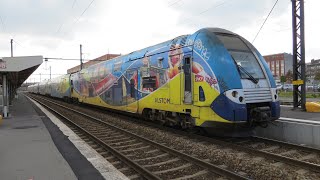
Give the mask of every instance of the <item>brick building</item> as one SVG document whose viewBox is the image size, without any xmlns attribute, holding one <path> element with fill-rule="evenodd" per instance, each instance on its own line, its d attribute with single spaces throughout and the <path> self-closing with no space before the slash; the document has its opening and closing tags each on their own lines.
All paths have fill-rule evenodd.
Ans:
<svg viewBox="0 0 320 180">
<path fill-rule="evenodd" d="M 99 62 L 109 60 L 121 55 L 122 54 L 106 54 L 102 56 L 94 59 L 87 62 L 83 63 L 83 68 L 86 68 L 90 66 L 91 65 L 99 63 Z M 71 73 L 78 72 L 80 69 L 80 65 L 79 65 L 77 66 L 76 66 L 67 70 L 68 75 L 69 74 Z"/>
<path fill-rule="evenodd" d="M 293 55 L 286 53 L 278 53 L 280 54 L 275 54 L 267 55 L 263 56 L 269 66 L 270 69 L 273 75 L 276 80 L 280 80 L 281 76 L 285 76 L 290 69 L 291 73 L 293 69 L 293 65 L 292 63 L 293 59 Z"/>
</svg>

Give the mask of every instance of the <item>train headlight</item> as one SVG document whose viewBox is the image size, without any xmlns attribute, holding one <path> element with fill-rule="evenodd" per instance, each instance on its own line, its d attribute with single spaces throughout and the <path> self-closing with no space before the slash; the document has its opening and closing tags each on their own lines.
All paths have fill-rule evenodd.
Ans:
<svg viewBox="0 0 320 180">
<path fill-rule="evenodd" d="M 231 89 L 225 92 L 224 93 L 226 97 L 227 95 L 227 98 L 235 103 L 240 104 L 244 104 L 245 102 L 244 93 L 242 89 Z"/>
<path fill-rule="evenodd" d="M 279 91 L 280 93 L 279 89 L 273 88 L 271 88 L 271 91 L 272 95 L 271 93 L 273 101 L 278 101 L 279 99 Z"/>
<path fill-rule="evenodd" d="M 236 98 L 238 96 L 238 92 L 236 91 L 232 91 L 232 96 Z"/>
</svg>

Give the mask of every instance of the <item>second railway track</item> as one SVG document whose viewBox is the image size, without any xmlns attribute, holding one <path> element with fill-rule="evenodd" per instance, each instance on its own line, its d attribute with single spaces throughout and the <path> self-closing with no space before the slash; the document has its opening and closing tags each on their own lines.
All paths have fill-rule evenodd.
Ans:
<svg viewBox="0 0 320 180">
<path fill-rule="evenodd" d="M 301 159 L 293 157 L 291 153 L 295 154 L 295 150 L 288 149 L 289 153 L 273 153 L 272 151 L 268 152 L 268 147 L 264 148 L 264 150 L 252 147 L 243 143 L 250 141 L 246 140 L 236 141 L 233 139 L 229 141 L 218 139 L 214 139 L 193 134 L 191 134 L 175 130 L 171 128 L 163 128 L 164 130 L 175 134 L 180 137 L 191 141 L 193 140 L 198 142 L 200 147 L 202 142 L 204 145 L 213 146 L 217 145 L 219 149 L 209 150 L 218 154 L 221 153 L 223 157 L 231 150 L 240 151 L 235 153 L 236 156 L 243 156 L 243 152 L 252 158 L 252 166 L 257 166 L 256 160 L 261 161 L 258 157 L 265 159 L 268 163 L 264 162 L 262 166 L 257 168 L 256 171 L 253 167 L 249 167 L 245 164 L 245 168 L 238 167 L 228 162 L 216 162 L 216 160 L 212 160 L 206 159 L 210 162 L 218 164 L 221 169 L 229 169 L 229 172 L 236 172 L 248 178 L 253 178 L 270 177 L 266 179 L 273 178 L 271 177 L 282 179 L 285 177 L 288 179 L 303 177 L 308 177 L 311 179 L 319 178 L 319 164 L 315 161 L 309 161 L 311 156 L 319 158 L 319 155 L 317 151 L 309 151 L 313 148 L 305 148 L 307 154 L 300 155 L 307 158 L 301 158 Z M 77 109 L 97 117 L 101 117 L 98 113 L 83 107 L 77 107 Z M 256 140 L 250 144 L 257 144 L 254 146 L 261 146 L 263 143 L 270 144 L 270 149 L 275 148 L 272 142 L 266 143 L 267 140 Z M 234 157 L 233 163 L 242 165 L 251 161 L 243 160 L 239 158 L 242 162 L 237 162 L 238 157 Z M 282 167 L 281 169 L 278 162 L 281 162 L 290 166 L 284 168 L 288 170 L 288 173 L 284 173 Z M 190 149 L 182 149 L 180 150 L 192 154 L 194 153 L 186 143 L 185 147 Z M 170 146 L 174 146 L 174 145 L 164 141 L 158 141 L 158 143 Z M 267 163 L 275 164 L 275 169 L 265 166 Z M 200 155 L 194 155 L 204 160 L 208 157 L 202 154 Z M 298 148 L 301 146 L 293 145 L 290 148 Z M 198 176 L 206 179 L 209 177 L 207 176 Z M 144 126 L 150 126 L 143 122 Z M 219 175 L 212 179 L 225 175 Z M 205 171 L 199 170 L 199 172 L 207 172 Z M 277 176 L 277 172 L 282 175 Z M 275 174 L 271 174 L 273 170 Z M 281 147 L 285 145 L 282 143 Z M 305 169 L 302 171 L 299 169 Z M 69 104 L 70 106 L 74 106 Z M 255 173 L 252 169 L 254 169 Z"/>
</svg>

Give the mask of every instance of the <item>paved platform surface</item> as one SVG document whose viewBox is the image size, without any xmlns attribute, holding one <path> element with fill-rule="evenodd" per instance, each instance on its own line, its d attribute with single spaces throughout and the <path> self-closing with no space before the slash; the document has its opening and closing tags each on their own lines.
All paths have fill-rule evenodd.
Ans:
<svg viewBox="0 0 320 180">
<path fill-rule="evenodd" d="M 292 106 L 281 106 L 281 110 L 280 117 L 291 118 L 298 119 L 309 120 L 320 121 L 320 113 L 314 113 L 302 111 L 298 109 L 296 109 L 294 110 Z"/>
<path fill-rule="evenodd" d="M 77 135 L 73 131 L 50 112 L 35 101 L 31 100 L 35 104 L 35 108 L 39 113 L 44 115 L 51 120 L 47 121 L 44 121 L 47 127 L 53 126 L 55 131 L 60 132 L 56 134 L 61 138 L 53 138 L 53 139 L 59 150 L 65 158 L 69 163 L 79 179 L 101 179 L 100 174 L 104 178 L 108 180 L 128 180 L 128 178 L 117 169 L 114 166 L 98 153 L 90 146 L 85 142 Z M 81 165 L 80 161 L 76 157 L 75 159 L 73 155 L 79 152 L 84 156 L 80 156 L 86 158 L 86 162 L 89 161 L 91 165 L 90 166 L 86 163 Z M 61 142 L 65 141 L 68 144 L 74 144 L 69 147 L 76 147 L 76 149 L 65 148 L 65 145 L 61 146 Z M 100 175 L 96 175 L 95 170 L 99 171 Z M 50 133 L 54 134 L 50 132 L 53 128 L 48 128 Z M 92 165 L 96 168 L 93 170 Z"/>
<path fill-rule="evenodd" d="M 38 114 L 29 100 L 21 94 L 19 98 L 14 100 L 10 110 L 11 115 L 8 119 L 4 119 L 2 125 L 0 125 L 0 179 L 17 180 L 36 179 L 49 180 L 56 179 L 104 179 L 101 175 L 73 145 L 72 143 L 68 142 L 68 138 L 62 134 L 60 130 L 45 116 Z"/>
</svg>

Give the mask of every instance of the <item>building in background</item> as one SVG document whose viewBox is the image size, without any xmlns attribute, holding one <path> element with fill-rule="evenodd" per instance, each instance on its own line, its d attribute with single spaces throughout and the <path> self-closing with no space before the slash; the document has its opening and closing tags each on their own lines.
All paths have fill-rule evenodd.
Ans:
<svg viewBox="0 0 320 180">
<path fill-rule="evenodd" d="M 316 60 L 312 59 L 311 62 L 307 63 L 306 64 L 306 76 L 309 82 L 313 83 L 311 84 L 318 83 L 319 83 L 318 81 L 320 80 L 315 80 L 315 77 L 317 73 L 320 73 L 320 59 Z"/>
<path fill-rule="evenodd" d="M 90 66 L 91 65 L 99 63 L 99 62 L 108 60 L 112 59 L 121 55 L 122 54 L 106 54 L 102 56 L 94 59 L 87 62 L 83 63 L 83 68 L 86 68 Z M 80 65 L 76 66 L 67 70 L 67 72 L 68 74 L 78 72 L 80 69 Z"/>
<path fill-rule="evenodd" d="M 293 55 L 286 53 L 278 53 L 280 54 L 275 54 L 267 55 L 263 56 L 269 66 L 270 69 L 275 79 L 280 81 L 281 77 L 281 76 L 285 76 L 287 75 L 289 71 L 293 72 Z"/>
</svg>

